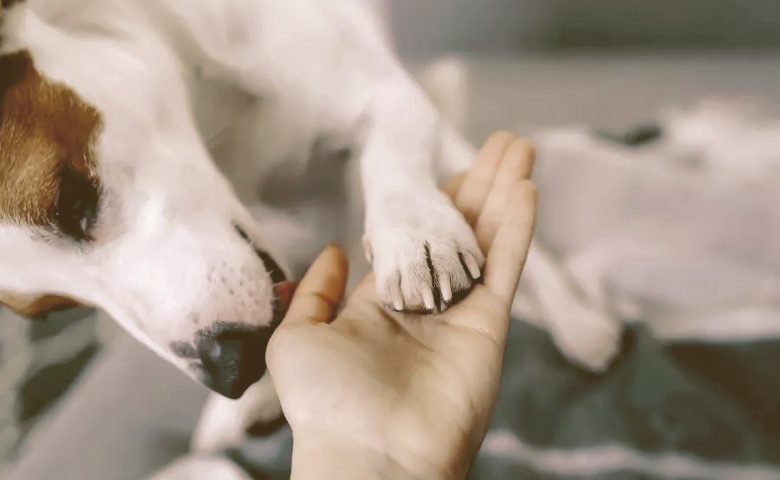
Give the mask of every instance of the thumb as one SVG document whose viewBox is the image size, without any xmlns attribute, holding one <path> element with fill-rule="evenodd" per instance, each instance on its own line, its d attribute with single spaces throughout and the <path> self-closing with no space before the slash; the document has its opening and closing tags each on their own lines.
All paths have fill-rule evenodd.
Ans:
<svg viewBox="0 0 780 480">
<path fill-rule="evenodd" d="M 302 279 L 293 297 L 287 313 L 280 327 L 290 326 L 298 324 L 316 324 L 330 321 L 336 313 L 336 309 L 344 296 L 348 274 L 348 264 L 344 254 L 337 246 L 329 245 L 317 258 Z"/>
</svg>

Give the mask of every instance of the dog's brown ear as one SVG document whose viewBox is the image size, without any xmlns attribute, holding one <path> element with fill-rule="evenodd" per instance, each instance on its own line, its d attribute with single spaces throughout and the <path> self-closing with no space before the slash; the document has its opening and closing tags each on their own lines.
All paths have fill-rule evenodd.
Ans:
<svg viewBox="0 0 780 480">
<path fill-rule="evenodd" d="M 0 303 L 20 315 L 31 318 L 38 318 L 55 311 L 63 310 L 82 306 L 77 302 L 68 298 L 55 295 L 26 295 L 4 291 L 0 291 Z"/>
</svg>

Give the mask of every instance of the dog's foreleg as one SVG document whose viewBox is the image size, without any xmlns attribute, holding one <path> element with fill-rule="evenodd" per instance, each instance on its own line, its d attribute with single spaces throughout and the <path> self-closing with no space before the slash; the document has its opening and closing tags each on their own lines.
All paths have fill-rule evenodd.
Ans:
<svg viewBox="0 0 780 480">
<path fill-rule="evenodd" d="M 473 232 L 463 217 L 446 195 L 437 189 L 436 161 L 441 149 L 442 122 L 438 112 L 422 90 L 398 64 L 394 74 L 388 76 L 373 88 L 368 109 L 368 128 L 363 138 L 360 165 L 365 204 L 365 227 L 364 246 L 376 274 L 378 295 L 382 301 L 396 309 L 428 311 L 448 305 L 461 292 L 467 291 L 475 278 L 479 277 L 484 260 Z"/>
<path fill-rule="evenodd" d="M 439 183 L 443 183 L 456 174 L 464 172 L 470 168 L 477 156 L 477 149 L 452 126 L 448 123 L 444 123 L 441 128 L 439 154 L 437 157 L 437 178 Z"/>
<path fill-rule="evenodd" d="M 588 296 L 587 291 L 579 288 L 574 279 L 566 270 L 538 241 L 534 241 L 531 246 L 520 285 L 521 293 L 514 305 L 513 313 L 519 315 L 528 315 L 529 311 L 533 311 L 538 320 L 546 326 L 553 340 L 560 350 L 569 360 L 594 372 L 603 372 L 620 349 L 622 326 L 618 320 L 614 318 L 596 301 Z M 534 305 L 528 305 L 523 299 L 532 301 Z"/>
<path fill-rule="evenodd" d="M 235 464 L 226 458 L 219 456 L 207 456 L 191 455 L 178 460 L 149 477 L 146 480 L 252 480 L 252 477 Z"/>
<path fill-rule="evenodd" d="M 192 437 L 191 444 L 192 451 L 199 453 L 218 453 L 238 445 L 245 440 L 250 429 L 256 425 L 275 425 L 282 417 L 281 405 L 272 383 L 269 375 L 266 374 L 261 380 L 250 387 L 239 400 L 228 399 L 217 394 L 211 394 L 206 403 Z"/>
<path fill-rule="evenodd" d="M 468 126 L 468 111 L 470 83 L 470 73 L 467 64 L 459 58 L 454 56 L 445 56 L 429 64 L 418 76 L 421 85 L 441 115 L 439 143 L 439 153 L 436 157 L 437 161 L 436 167 L 437 179 L 440 184 L 456 174 L 466 171 L 472 164 L 476 158 L 477 150 L 462 134 Z"/>
<path fill-rule="evenodd" d="M 456 128 L 462 127 L 465 122 L 468 96 L 468 73 L 466 65 L 457 58 L 446 57 L 428 66 L 418 78 L 423 89 L 414 84 L 398 66 L 399 75 L 396 86 L 384 85 L 388 88 L 406 89 L 405 93 L 398 94 L 408 99 L 415 99 L 405 106 L 411 109 L 406 120 L 400 111 L 393 113 L 394 119 L 382 118 L 383 122 L 402 122 L 409 120 L 421 128 L 414 135 L 421 134 L 427 129 L 431 142 L 412 149 L 411 156 L 401 151 L 394 154 L 389 150 L 383 154 L 394 157 L 386 160 L 387 165 L 380 166 L 394 171 L 388 179 L 398 178 L 408 186 L 402 187 L 417 194 L 422 194 L 431 187 L 430 178 L 440 184 L 456 173 L 464 171 L 472 164 L 476 154 L 474 147 L 457 132 Z M 353 206 L 361 206 L 350 211 L 349 219 L 391 218 L 388 214 L 375 212 L 379 209 L 368 197 L 378 193 L 384 187 L 375 188 L 381 179 L 376 177 L 376 168 L 368 162 L 380 161 L 381 156 L 375 153 L 369 148 L 359 164 L 354 164 L 350 181 Z M 371 233 L 379 237 L 378 228 L 366 228 L 363 247 L 370 260 L 376 258 L 375 247 L 371 241 Z M 391 277 L 393 282 L 400 279 L 400 275 L 386 274 L 391 268 L 383 269 L 375 261 L 375 269 L 383 272 L 383 278 Z M 351 230 L 349 238 L 358 238 L 368 224 L 359 221 L 359 229 Z M 368 143 L 376 139 L 377 132 L 373 131 L 365 137 Z M 391 136 L 393 131 L 398 132 L 397 126 L 390 129 L 384 129 L 382 134 Z M 407 300 L 401 290 L 405 308 L 417 308 L 414 304 L 406 305 Z M 383 299 L 389 304 L 392 300 L 385 290 Z M 418 181 L 425 183 L 424 187 L 412 185 Z M 433 224 L 434 219 L 416 221 Z M 403 162 L 413 163 L 409 170 Z M 462 226 L 459 218 L 453 225 Z M 469 278 L 464 278 L 462 284 L 466 285 Z M 443 209 L 445 203 L 437 199 Z M 358 197 L 367 201 L 354 201 Z M 380 261 L 388 259 L 386 253 Z M 433 294 L 440 295 L 440 289 Z M 381 292 L 382 282 L 378 284 Z"/>
</svg>

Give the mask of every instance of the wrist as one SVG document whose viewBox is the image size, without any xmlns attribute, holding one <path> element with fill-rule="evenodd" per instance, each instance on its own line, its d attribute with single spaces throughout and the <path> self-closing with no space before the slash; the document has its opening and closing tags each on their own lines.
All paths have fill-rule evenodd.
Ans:
<svg viewBox="0 0 780 480">
<path fill-rule="evenodd" d="M 391 455 L 381 449 L 355 441 L 324 434 L 315 434 L 303 435 L 294 433 L 291 480 L 315 480 L 337 478 L 343 480 L 454 480 L 454 478 L 446 475 L 439 475 L 416 466 L 404 465 Z"/>
</svg>

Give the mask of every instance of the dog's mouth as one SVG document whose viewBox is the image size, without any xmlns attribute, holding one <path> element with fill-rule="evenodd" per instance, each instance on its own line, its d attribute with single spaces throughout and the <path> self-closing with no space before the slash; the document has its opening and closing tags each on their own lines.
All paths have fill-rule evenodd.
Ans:
<svg viewBox="0 0 780 480">
<path fill-rule="evenodd" d="M 288 280 L 281 266 L 266 252 L 256 247 L 247 233 L 240 226 L 234 226 L 237 232 L 245 242 L 251 246 L 256 254 L 261 260 L 273 283 L 274 302 L 273 306 L 274 314 L 274 326 L 279 324 L 289 309 L 294 293 L 297 287 L 297 282 Z"/>
<path fill-rule="evenodd" d="M 289 309 L 295 291 L 297 287 L 297 282 L 288 280 L 282 269 L 274 259 L 267 253 L 255 248 L 255 252 L 262 261 L 271 278 L 273 284 L 274 302 L 274 325 L 278 325 L 286 314 Z"/>
<path fill-rule="evenodd" d="M 275 321 L 277 316 L 279 317 L 279 323 L 286 314 L 289 309 L 296 289 L 298 285 L 297 282 L 291 281 L 286 281 L 274 284 L 273 289 L 275 297 L 274 306 L 274 311 Z"/>
</svg>

